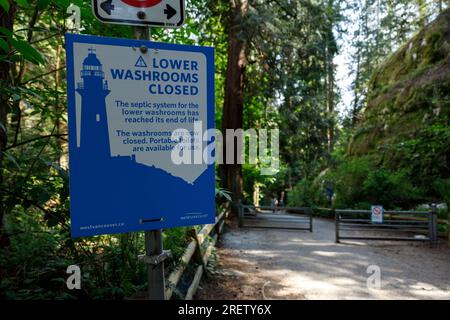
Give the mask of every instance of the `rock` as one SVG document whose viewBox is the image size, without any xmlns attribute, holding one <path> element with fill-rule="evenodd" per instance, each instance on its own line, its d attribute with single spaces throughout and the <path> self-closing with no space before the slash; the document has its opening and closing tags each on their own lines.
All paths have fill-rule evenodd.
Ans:
<svg viewBox="0 0 450 320">
<path fill-rule="evenodd" d="M 380 65 L 373 74 L 368 89 L 367 106 L 364 110 L 356 132 L 350 144 L 348 151 L 349 156 L 379 155 L 379 160 L 384 162 L 388 167 L 398 166 L 398 156 L 396 149 L 388 150 L 381 155 L 377 149 L 380 145 L 385 149 L 416 138 L 420 132 L 433 125 L 445 122 L 446 112 L 436 111 L 441 109 L 444 101 L 448 101 L 450 89 L 450 29 L 450 8 L 443 12 L 431 23 L 424 28 Z M 431 172 L 436 168 L 429 168 Z M 432 161 L 430 166 L 435 166 Z"/>
</svg>

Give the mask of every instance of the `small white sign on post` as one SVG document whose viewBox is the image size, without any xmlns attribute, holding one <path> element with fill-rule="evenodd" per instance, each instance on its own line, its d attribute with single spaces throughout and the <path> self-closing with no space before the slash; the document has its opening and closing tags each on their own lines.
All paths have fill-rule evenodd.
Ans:
<svg viewBox="0 0 450 320">
<path fill-rule="evenodd" d="M 137 25 L 171 28 L 176 28 L 182 26 L 185 20 L 185 0 L 92 0 L 92 7 L 94 15 L 98 20 L 106 23 L 130 25 Z"/>
<path fill-rule="evenodd" d="M 383 206 L 371 206 L 371 219 L 372 223 L 383 223 L 383 215 L 384 211 Z"/>
</svg>

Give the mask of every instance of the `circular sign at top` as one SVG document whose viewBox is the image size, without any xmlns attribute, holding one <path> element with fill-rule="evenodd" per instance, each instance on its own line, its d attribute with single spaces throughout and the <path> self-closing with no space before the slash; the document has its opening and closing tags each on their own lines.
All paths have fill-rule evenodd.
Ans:
<svg viewBox="0 0 450 320">
<path fill-rule="evenodd" d="M 131 6 L 139 8 L 146 8 L 154 6 L 162 2 L 162 0 L 120 0 L 124 3 Z"/>
<path fill-rule="evenodd" d="M 98 20 L 108 23 L 130 25 L 136 25 L 154 27 L 174 28 L 181 27 L 185 21 L 185 0 L 92 0 L 92 7 L 94 15 Z"/>
</svg>

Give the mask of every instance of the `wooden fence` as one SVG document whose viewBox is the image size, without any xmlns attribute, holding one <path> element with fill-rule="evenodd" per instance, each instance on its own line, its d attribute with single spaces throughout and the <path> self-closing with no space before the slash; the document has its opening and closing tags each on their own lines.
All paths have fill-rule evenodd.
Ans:
<svg viewBox="0 0 450 320">
<path fill-rule="evenodd" d="M 203 274 L 206 274 L 207 270 L 206 268 L 218 238 L 223 231 L 225 220 L 228 216 L 228 208 L 223 208 L 216 218 L 215 224 L 205 225 L 199 232 L 194 228 L 192 233 L 193 239 L 188 245 L 176 268 L 169 276 L 166 281 L 165 299 L 170 300 L 173 294 L 174 290 L 177 286 L 185 271 L 189 264 L 194 261 L 199 265 L 196 270 L 195 274 L 184 298 L 186 300 L 192 300 L 195 294 L 201 280 Z M 211 239 L 205 249 L 206 240 L 213 230 L 215 231 Z"/>
</svg>

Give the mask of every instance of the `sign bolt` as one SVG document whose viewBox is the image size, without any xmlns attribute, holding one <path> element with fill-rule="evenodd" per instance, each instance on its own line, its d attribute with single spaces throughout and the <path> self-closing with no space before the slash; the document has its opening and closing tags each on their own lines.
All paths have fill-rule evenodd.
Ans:
<svg viewBox="0 0 450 320">
<path fill-rule="evenodd" d="M 146 17 L 146 13 L 143 11 L 138 11 L 137 13 L 137 17 L 142 20 L 143 19 L 147 18 Z"/>
<path fill-rule="evenodd" d="M 144 45 L 143 44 L 140 48 L 141 53 L 145 54 L 146 53 L 148 52 L 148 47 Z"/>
</svg>

